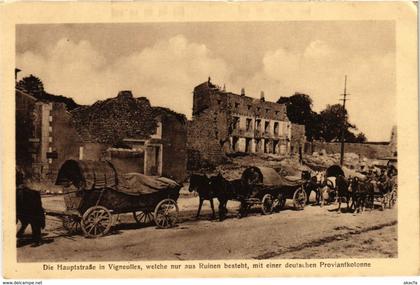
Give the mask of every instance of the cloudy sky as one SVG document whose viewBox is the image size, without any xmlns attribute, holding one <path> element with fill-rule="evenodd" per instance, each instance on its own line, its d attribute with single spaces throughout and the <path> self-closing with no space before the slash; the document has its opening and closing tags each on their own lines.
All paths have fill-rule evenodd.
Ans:
<svg viewBox="0 0 420 285">
<path fill-rule="evenodd" d="M 348 104 L 350 121 L 358 126 L 359 131 L 363 131 L 370 141 L 389 140 L 392 125 L 396 124 L 395 103 L 395 30 L 393 22 L 379 21 L 339 21 L 331 22 L 312 22 L 158 23 L 136 24 L 98 24 L 18 25 L 16 29 L 16 66 L 23 70 L 20 77 L 33 74 L 41 78 L 48 92 L 73 97 L 79 104 L 90 104 L 98 100 L 116 96 L 119 90 L 132 90 L 136 97 L 144 96 L 149 98 L 152 104 L 169 107 L 190 117 L 192 106 L 192 91 L 195 86 L 207 80 L 210 75 L 213 83 L 226 87 L 227 91 L 238 92 L 244 87 L 248 96 L 258 97 L 261 90 L 265 92 L 266 100 L 275 101 L 281 96 L 289 96 L 296 92 L 308 93 L 313 99 L 314 109 L 319 112 L 328 104 L 338 103 L 339 95 L 343 92 L 344 74 L 348 76 L 348 91 L 351 95 Z"/>
</svg>

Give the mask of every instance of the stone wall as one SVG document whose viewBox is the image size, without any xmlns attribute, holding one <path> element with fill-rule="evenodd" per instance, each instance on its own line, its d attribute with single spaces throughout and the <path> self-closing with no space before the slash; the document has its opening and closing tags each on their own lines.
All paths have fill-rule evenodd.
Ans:
<svg viewBox="0 0 420 285">
<path fill-rule="evenodd" d="M 226 159 L 225 152 L 230 152 L 230 144 L 228 137 L 224 137 L 221 130 L 227 129 L 226 115 L 219 113 L 213 112 L 209 110 L 205 110 L 198 116 L 194 118 L 194 120 L 188 122 L 187 142 L 188 156 L 188 169 L 193 170 L 211 167 L 221 163 Z"/>
<path fill-rule="evenodd" d="M 64 161 L 70 159 L 79 159 L 80 146 L 82 146 L 82 141 L 74 127 L 71 114 L 66 109 L 64 103 L 52 103 L 52 108 L 50 112 L 51 118 L 50 126 L 51 126 L 50 132 L 51 140 L 52 140 L 50 145 L 53 152 L 57 152 L 57 158 L 51 159 L 50 168 L 50 180 L 54 181 L 59 169 Z"/>
<path fill-rule="evenodd" d="M 237 94 L 231 93 L 221 93 L 221 96 L 226 96 L 227 100 L 228 107 L 232 113 L 240 114 L 244 116 L 253 117 L 263 118 L 269 120 L 288 121 L 286 113 L 286 107 L 284 104 L 280 104 L 246 96 L 244 95 L 242 96 Z"/>
<path fill-rule="evenodd" d="M 162 116 L 162 137 L 161 142 L 163 146 L 162 167 L 162 176 L 164 176 L 173 179 L 178 182 L 182 182 L 186 179 L 187 175 L 187 122 L 185 119 L 173 114 L 167 114 Z"/>
<path fill-rule="evenodd" d="M 354 153 L 359 155 L 362 157 L 373 158 L 381 158 L 391 156 L 391 148 L 389 144 L 364 143 L 345 143 L 345 153 Z M 323 142 L 316 141 L 306 143 L 305 148 L 305 152 L 309 154 L 316 152 L 320 152 L 324 150 L 329 154 L 336 153 L 340 153 L 341 148 L 341 144 L 338 142 Z"/>
<path fill-rule="evenodd" d="M 15 102 L 16 102 L 15 126 L 16 134 L 16 165 L 24 169 L 25 173 L 31 173 L 32 169 L 33 155 L 35 156 L 37 153 L 37 147 L 39 143 L 29 141 L 35 139 L 34 124 L 35 114 L 34 112 L 35 108 L 36 98 L 25 93 L 17 89 L 16 92 Z"/>
</svg>

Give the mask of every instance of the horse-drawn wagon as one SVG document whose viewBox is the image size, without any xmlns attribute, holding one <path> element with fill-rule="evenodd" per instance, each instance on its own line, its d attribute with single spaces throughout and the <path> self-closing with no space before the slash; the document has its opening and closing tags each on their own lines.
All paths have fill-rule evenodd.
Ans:
<svg viewBox="0 0 420 285">
<path fill-rule="evenodd" d="M 278 211 L 284 207 L 287 199 L 292 199 L 295 209 L 302 210 L 306 203 L 307 198 L 304 187 L 305 181 L 299 179 L 297 180 L 291 180 L 278 174 L 274 169 L 267 167 L 258 167 L 254 166 L 246 169 L 243 173 L 241 178 L 242 182 L 242 192 L 238 198 L 241 202 L 240 216 L 246 215 L 250 207 L 257 205 L 261 205 L 262 214 L 270 214 L 274 211 Z"/>
<path fill-rule="evenodd" d="M 177 203 L 181 186 L 174 181 L 163 177 L 152 177 L 137 173 L 118 173 L 110 161 L 67 160 L 61 167 L 55 184 L 63 186 L 66 210 L 62 215 L 64 227 L 71 233 L 82 230 L 86 237 L 97 237 L 107 234 L 114 223 L 113 214 L 132 213 L 137 223 L 149 223 L 154 222 L 159 228 L 167 228 L 172 226 L 176 223 L 179 211 Z"/>
</svg>

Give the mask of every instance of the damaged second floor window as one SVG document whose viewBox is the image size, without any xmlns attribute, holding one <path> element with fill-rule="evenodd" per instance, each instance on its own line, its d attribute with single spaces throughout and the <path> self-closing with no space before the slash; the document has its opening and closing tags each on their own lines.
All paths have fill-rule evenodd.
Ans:
<svg viewBox="0 0 420 285">
<path fill-rule="evenodd" d="M 259 131 L 260 131 L 261 127 L 261 121 L 262 120 L 258 119 L 256 121 L 256 130 Z"/>
<path fill-rule="evenodd" d="M 240 125 L 240 118 L 238 117 L 233 117 L 233 123 L 232 121 L 233 128 L 234 130 L 238 130 Z"/>
<path fill-rule="evenodd" d="M 248 118 L 246 120 L 246 131 L 252 131 L 252 119 Z"/>
<path fill-rule="evenodd" d="M 270 124 L 271 123 L 266 121 L 265 124 L 265 129 L 264 127 L 265 132 L 269 132 Z"/>
<path fill-rule="evenodd" d="M 274 122 L 274 134 L 277 135 L 279 134 L 279 123 L 278 122 Z"/>
</svg>

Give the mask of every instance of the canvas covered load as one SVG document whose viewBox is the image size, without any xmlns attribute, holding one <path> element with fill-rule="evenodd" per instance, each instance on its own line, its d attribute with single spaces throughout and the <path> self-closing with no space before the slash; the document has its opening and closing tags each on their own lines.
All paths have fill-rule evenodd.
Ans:
<svg viewBox="0 0 420 285">
<path fill-rule="evenodd" d="M 258 167 L 254 166 L 248 168 L 243 172 L 242 177 L 243 182 L 247 185 L 251 185 L 260 184 L 270 187 L 274 186 L 293 187 L 297 187 L 302 185 L 303 181 L 299 179 L 300 180 L 292 180 L 278 174 L 273 168 L 265 167 Z"/>
<path fill-rule="evenodd" d="M 126 173 L 118 176 L 119 182 L 117 187 L 120 192 L 131 195 L 137 195 L 148 194 L 157 192 L 168 189 L 174 189 L 180 187 L 180 185 L 174 181 L 168 178 L 163 177 L 149 176 L 139 173 Z"/>
<path fill-rule="evenodd" d="M 72 183 L 77 189 L 86 190 L 90 190 L 106 188 L 110 188 L 123 193 L 131 195 L 138 195 L 149 194 L 176 188 L 181 186 L 173 180 L 163 177 L 147 176 L 140 173 L 117 173 L 117 172 L 111 162 L 107 161 L 72 160 L 67 160 L 61 167 L 57 176 L 56 185 L 62 185 L 68 188 Z"/>
</svg>

